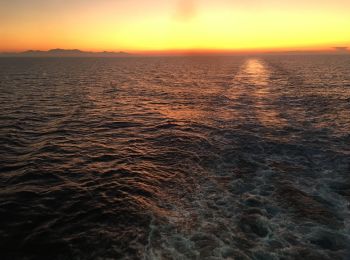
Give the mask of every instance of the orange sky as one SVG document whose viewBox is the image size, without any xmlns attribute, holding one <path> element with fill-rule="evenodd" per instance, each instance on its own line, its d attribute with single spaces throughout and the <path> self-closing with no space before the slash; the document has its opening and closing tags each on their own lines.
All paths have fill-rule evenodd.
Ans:
<svg viewBox="0 0 350 260">
<path fill-rule="evenodd" d="M 215 0 L 74 0 L 12 0 L 0 2 L 0 51 L 20 51 L 29 49 L 76 48 L 84 50 L 98 51 L 103 50 L 118 51 L 145 52 L 202 50 L 211 51 L 238 51 L 304 49 L 325 49 L 335 46 L 350 46 L 350 0 L 279 0 Z"/>
</svg>

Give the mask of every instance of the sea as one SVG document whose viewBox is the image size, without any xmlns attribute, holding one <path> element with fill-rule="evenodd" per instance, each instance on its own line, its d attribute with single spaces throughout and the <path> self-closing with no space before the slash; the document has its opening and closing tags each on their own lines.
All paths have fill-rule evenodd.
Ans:
<svg viewBox="0 0 350 260">
<path fill-rule="evenodd" d="M 80 259 L 253 259 L 257 260 L 292 259 L 350 259 L 350 55 L 259 55 L 255 56 L 219 56 L 92 58 L 0 58 L 0 259 Z"/>
</svg>

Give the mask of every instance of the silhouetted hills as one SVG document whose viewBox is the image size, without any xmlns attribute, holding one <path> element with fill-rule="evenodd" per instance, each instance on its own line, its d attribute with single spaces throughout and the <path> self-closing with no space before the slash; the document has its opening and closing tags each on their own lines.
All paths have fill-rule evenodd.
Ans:
<svg viewBox="0 0 350 260">
<path fill-rule="evenodd" d="M 350 49 L 347 47 L 332 47 L 332 49 L 328 50 L 305 50 L 279 51 L 265 52 L 264 54 L 286 55 L 321 55 L 328 54 L 332 55 L 333 54 L 344 55 L 349 55 L 350 53 Z"/>
<path fill-rule="evenodd" d="M 29 50 L 22 52 L 14 52 L 0 53 L 0 57 L 123 57 L 130 56 L 131 54 L 124 52 L 109 52 L 105 51 L 101 52 L 90 52 L 82 51 L 78 49 L 60 49 L 56 48 L 58 49 L 52 49 L 47 51 L 35 50 Z"/>
<path fill-rule="evenodd" d="M 63 49 L 57 48 L 55 49 L 51 49 L 47 51 L 37 50 L 29 50 L 22 52 L 7 52 L 0 53 L 0 57 L 128 57 L 130 56 L 137 57 L 145 55 L 146 56 L 152 56 L 152 54 L 141 54 L 135 53 L 131 54 L 126 52 L 111 52 L 107 51 L 97 52 L 92 52 L 82 51 L 78 49 Z M 278 51 L 274 51 L 248 52 L 250 51 L 242 52 L 236 52 L 232 51 L 222 52 L 214 52 L 210 53 L 204 52 L 193 52 L 189 53 L 185 52 L 173 53 L 160 53 L 159 56 L 181 56 L 198 55 L 196 56 L 205 55 L 203 56 L 212 55 L 227 56 L 236 55 L 302 55 L 350 55 L 350 48 L 340 46 L 342 47 L 332 47 L 332 49 L 324 50 L 300 50 Z M 157 56 L 157 52 L 153 55 Z"/>
<path fill-rule="evenodd" d="M 334 47 L 334 48 L 337 52 L 348 53 L 350 52 L 350 49 L 347 47 Z"/>
</svg>

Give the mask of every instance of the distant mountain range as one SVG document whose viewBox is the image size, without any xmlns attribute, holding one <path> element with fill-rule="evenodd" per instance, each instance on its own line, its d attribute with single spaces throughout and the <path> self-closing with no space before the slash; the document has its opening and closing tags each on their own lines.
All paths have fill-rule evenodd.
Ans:
<svg viewBox="0 0 350 260">
<path fill-rule="evenodd" d="M 314 55 L 331 54 L 337 54 L 339 55 L 350 54 L 350 52 L 348 48 L 344 47 L 338 48 L 334 48 L 334 50 L 326 50 L 316 51 L 318 50 L 312 51 L 313 50 L 305 51 L 283 51 L 267 52 L 263 54 L 276 54 L 278 55 L 287 54 L 294 55 L 292 54 L 299 55 L 309 55 L 316 54 Z"/>
<path fill-rule="evenodd" d="M 35 50 L 29 50 L 22 52 L 0 52 L 0 57 L 115 57 L 144 56 L 151 56 L 153 55 L 158 56 L 186 56 L 193 55 L 198 56 L 204 55 L 204 56 L 208 55 L 212 56 L 219 55 L 219 56 L 226 55 L 230 56 L 233 55 L 240 55 L 244 54 L 251 55 L 320 55 L 329 54 L 350 55 L 350 48 L 346 47 L 332 47 L 332 49 L 326 50 L 303 50 L 287 51 L 247 52 L 232 52 L 228 51 L 226 52 L 206 52 L 196 51 L 192 52 L 180 51 L 176 53 L 171 53 L 163 52 L 151 54 L 139 54 L 135 53 L 131 54 L 126 52 L 110 52 L 106 51 L 100 52 L 92 52 L 82 51 L 78 49 L 52 49 L 47 51 Z"/>
<path fill-rule="evenodd" d="M 0 57 L 123 57 L 130 56 L 131 54 L 124 52 L 109 52 L 105 51 L 101 52 L 90 52 L 82 51 L 78 49 L 52 49 L 47 51 L 35 50 L 30 50 L 22 52 L 6 52 L 0 53 Z"/>
</svg>

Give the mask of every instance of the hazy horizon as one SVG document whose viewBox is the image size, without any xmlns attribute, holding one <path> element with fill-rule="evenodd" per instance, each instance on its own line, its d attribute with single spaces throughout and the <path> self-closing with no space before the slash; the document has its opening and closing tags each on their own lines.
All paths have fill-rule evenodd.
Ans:
<svg viewBox="0 0 350 260">
<path fill-rule="evenodd" d="M 73 54 L 88 55 L 93 55 L 106 54 L 115 55 L 119 54 L 121 55 L 144 56 L 181 56 L 183 55 L 188 56 L 195 55 L 193 56 L 201 55 L 208 56 L 216 55 L 220 56 L 231 55 L 250 55 L 273 54 L 350 54 L 350 48 L 343 46 L 345 47 L 330 47 L 326 49 L 302 49 L 264 50 L 196 50 L 181 50 L 149 51 L 127 52 L 123 50 L 107 50 L 93 51 L 76 48 L 75 49 L 69 48 L 70 49 L 57 48 L 41 50 L 37 49 L 26 49 L 19 51 L 7 51 L 1 52 L 0 50 L 0 55 L 37 55 L 41 54 L 44 55 L 65 55 L 65 51 L 67 55 Z"/>
</svg>

